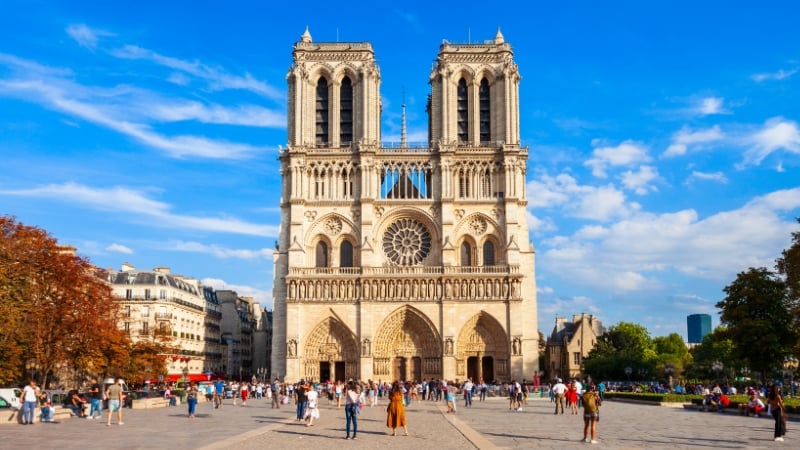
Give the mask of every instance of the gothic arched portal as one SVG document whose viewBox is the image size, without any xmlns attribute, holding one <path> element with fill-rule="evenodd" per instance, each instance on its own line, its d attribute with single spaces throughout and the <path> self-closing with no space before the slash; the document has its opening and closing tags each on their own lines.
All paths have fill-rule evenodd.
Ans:
<svg viewBox="0 0 800 450">
<path fill-rule="evenodd" d="M 442 366 L 441 339 L 434 325 L 423 313 L 409 306 L 404 306 L 391 314 L 382 322 L 375 337 L 375 344 L 373 356 L 373 373 L 375 377 L 386 379 L 417 380 L 442 377 Z"/>
<path fill-rule="evenodd" d="M 304 367 L 301 369 L 305 379 L 322 381 L 355 379 L 359 379 L 359 348 L 356 337 L 345 324 L 333 317 L 328 317 L 318 324 L 309 335 L 304 346 Z"/>
<path fill-rule="evenodd" d="M 482 378 L 487 382 L 497 379 L 503 379 L 508 375 L 509 349 L 509 342 L 506 332 L 498 321 L 488 313 L 482 311 L 468 320 L 461 329 L 456 345 L 456 375 L 460 377 L 469 377 L 476 381 Z"/>
</svg>

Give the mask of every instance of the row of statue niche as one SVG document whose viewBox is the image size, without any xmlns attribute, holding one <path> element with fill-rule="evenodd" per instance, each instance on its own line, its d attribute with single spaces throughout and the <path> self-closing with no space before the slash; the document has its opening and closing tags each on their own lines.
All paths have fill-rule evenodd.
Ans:
<svg viewBox="0 0 800 450">
<path fill-rule="evenodd" d="M 428 280 L 374 280 L 361 282 L 328 280 L 316 281 L 291 281 L 289 285 L 289 298 L 301 300 L 308 299 L 352 299 L 359 298 L 363 288 L 364 298 L 389 298 L 436 299 L 441 298 L 443 293 L 445 298 L 509 298 L 509 286 L 511 290 L 511 299 L 519 299 L 521 282 L 518 278 L 510 281 L 498 279 L 490 280 L 444 280 Z"/>
</svg>

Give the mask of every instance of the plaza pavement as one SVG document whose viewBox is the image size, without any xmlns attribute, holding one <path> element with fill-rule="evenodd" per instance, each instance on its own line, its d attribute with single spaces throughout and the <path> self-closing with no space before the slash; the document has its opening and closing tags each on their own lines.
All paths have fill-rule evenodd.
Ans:
<svg viewBox="0 0 800 450">
<path fill-rule="evenodd" d="M 365 406 L 359 417 L 358 441 L 344 440 L 345 412 L 321 400 L 321 417 L 313 427 L 306 427 L 294 420 L 294 405 L 284 405 L 278 410 L 271 409 L 268 400 L 250 400 L 246 407 L 232 406 L 229 399 L 221 409 L 214 409 L 210 403 L 199 402 L 195 419 L 187 419 L 185 407 L 123 410 L 124 425 L 105 426 L 106 420 L 67 419 L 57 423 L 39 423 L 29 426 L 6 424 L 0 427 L 3 448 L 80 449 L 167 449 L 237 450 L 262 449 L 324 449 L 328 448 L 444 450 L 516 448 L 568 449 L 590 447 L 616 449 L 797 448 L 796 433 L 797 422 L 790 422 L 786 442 L 772 442 L 772 418 L 751 418 L 739 416 L 734 412 L 706 413 L 693 410 L 608 401 L 602 406 L 597 445 L 582 443 L 582 415 L 553 415 L 553 404 L 547 399 L 531 399 L 522 411 L 509 411 L 506 399 L 492 398 L 483 403 L 475 401 L 472 408 L 465 408 L 460 399 L 457 414 L 446 414 L 443 403 L 415 402 L 406 410 L 410 436 L 390 436 L 385 424 L 385 401 L 374 407 Z"/>
</svg>

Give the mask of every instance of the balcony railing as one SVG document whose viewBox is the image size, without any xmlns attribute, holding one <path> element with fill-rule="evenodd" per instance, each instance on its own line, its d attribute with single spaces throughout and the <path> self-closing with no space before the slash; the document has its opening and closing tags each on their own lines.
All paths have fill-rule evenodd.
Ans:
<svg viewBox="0 0 800 450">
<path fill-rule="evenodd" d="M 155 318 L 158 320 L 171 320 L 173 317 L 174 316 L 170 313 L 164 313 L 158 312 L 160 313 L 155 313 Z"/>
<path fill-rule="evenodd" d="M 328 275 L 336 276 L 347 275 L 359 276 L 364 275 L 378 276 L 383 275 L 443 275 L 486 274 L 490 275 L 507 274 L 520 274 L 520 265 L 496 265 L 494 266 L 400 266 L 378 267 L 327 267 L 301 268 L 293 267 L 289 269 L 289 274 L 298 276 L 309 275 L 317 276 Z"/>
</svg>

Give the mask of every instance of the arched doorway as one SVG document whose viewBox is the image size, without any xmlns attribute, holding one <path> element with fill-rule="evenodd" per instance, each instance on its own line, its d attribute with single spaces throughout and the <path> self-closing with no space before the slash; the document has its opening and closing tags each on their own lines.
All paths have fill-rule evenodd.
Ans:
<svg viewBox="0 0 800 450">
<path fill-rule="evenodd" d="M 418 380 L 442 377 L 441 339 L 432 322 L 421 312 L 410 306 L 404 306 L 388 316 L 379 327 L 375 340 L 375 350 L 373 356 L 373 373 L 376 378 L 395 380 Z"/>
<path fill-rule="evenodd" d="M 509 354 L 509 343 L 505 331 L 498 321 L 488 313 L 482 311 L 467 321 L 461 330 L 456 344 L 457 376 L 471 378 L 476 381 L 482 378 L 487 382 L 498 380 L 504 381 L 508 374 Z"/>
<path fill-rule="evenodd" d="M 357 340 L 349 328 L 336 318 L 329 317 L 320 322 L 313 330 L 306 341 L 302 371 L 304 379 L 317 381 L 336 380 L 344 381 L 351 378 L 359 379 L 359 354 Z"/>
</svg>

